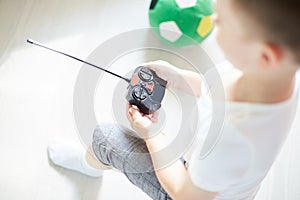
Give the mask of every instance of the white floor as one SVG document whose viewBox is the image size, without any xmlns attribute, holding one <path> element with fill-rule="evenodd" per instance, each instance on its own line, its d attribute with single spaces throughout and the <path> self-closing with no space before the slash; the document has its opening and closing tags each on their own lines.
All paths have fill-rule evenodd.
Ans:
<svg viewBox="0 0 300 200">
<path fill-rule="evenodd" d="M 54 166 L 48 161 L 46 147 L 49 140 L 54 137 L 60 137 L 78 142 L 73 116 L 73 93 L 75 81 L 80 68 L 81 64 L 66 58 L 38 48 L 28 45 L 26 39 L 31 38 L 73 54 L 85 59 L 96 47 L 111 37 L 120 33 L 138 28 L 148 28 L 148 13 L 149 1 L 145 0 L 84 0 L 46 0 L 42 1 L 32 0 L 1 0 L 0 5 L 0 126 L 0 199 L 45 199 L 86 200 L 99 199 L 103 200 L 122 199 L 140 200 L 149 198 L 138 189 L 132 186 L 130 182 L 120 173 L 113 171 L 105 173 L 103 178 L 95 179 Z M 260 200 L 295 200 L 300 199 L 299 189 L 300 185 L 300 165 L 298 153 L 300 151 L 299 136 L 300 125 L 295 123 L 291 134 L 279 159 L 274 168 L 266 180 L 258 198 Z M 224 59 L 216 47 L 213 39 L 209 39 L 203 45 L 213 59 L 217 63 Z M 296 121 L 300 122 L 300 117 L 298 113 Z"/>
</svg>

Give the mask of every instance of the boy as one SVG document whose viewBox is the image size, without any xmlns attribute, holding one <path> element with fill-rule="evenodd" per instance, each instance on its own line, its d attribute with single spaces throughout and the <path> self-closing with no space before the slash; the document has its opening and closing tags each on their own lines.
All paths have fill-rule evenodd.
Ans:
<svg viewBox="0 0 300 200">
<path fill-rule="evenodd" d="M 209 156 L 202 160 L 198 159 L 199 150 L 195 150 L 187 168 L 180 160 L 162 169 L 151 171 L 152 163 L 154 167 L 159 159 L 151 154 L 167 142 L 165 137 L 162 133 L 150 138 L 140 139 L 129 136 L 123 133 L 115 126 L 98 127 L 95 131 L 93 141 L 93 149 L 88 152 L 85 160 L 80 157 L 83 153 L 74 154 L 75 150 L 59 143 L 51 144 L 48 149 L 50 157 L 55 164 L 93 176 L 99 176 L 103 166 L 107 168 L 112 166 L 124 172 L 130 181 L 139 187 L 154 199 L 199 199 L 203 200 L 222 199 L 254 199 L 260 184 L 270 169 L 287 135 L 297 103 L 297 93 L 295 89 L 295 77 L 300 60 L 299 18 L 300 2 L 285 0 L 272 1 L 268 0 L 218 0 L 216 4 L 216 13 L 215 22 L 218 28 L 218 42 L 226 57 L 232 64 L 238 72 L 228 80 L 224 79 L 226 99 L 226 114 L 222 136 Z M 181 84 L 176 82 L 176 75 L 183 76 L 191 86 L 196 96 L 200 94 L 201 78 L 196 74 L 178 69 L 165 62 L 153 62 L 145 65 L 156 71 L 158 75 L 168 81 L 168 87 L 180 88 Z M 135 108 L 128 105 L 128 118 L 134 130 L 144 138 L 149 132 L 147 128 L 153 119 L 149 116 L 144 116 Z M 141 166 L 150 166 L 148 172 L 142 173 L 126 173 Z M 131 152 L 146 153 L 150 152 L 148 159 L 138 160 Z"/>
</svg>

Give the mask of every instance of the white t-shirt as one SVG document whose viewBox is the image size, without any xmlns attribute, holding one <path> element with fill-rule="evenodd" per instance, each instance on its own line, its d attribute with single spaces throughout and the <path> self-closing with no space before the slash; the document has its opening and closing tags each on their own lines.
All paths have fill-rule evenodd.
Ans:
<svg viewBox="0 0 300 200">
<path fill-rule="evenodd" d="M 225 102 L 225 116 L 219 139 L 210 153 L 205 157 L 200 157 L 201 145 L 194 151 L 189 164 L 189 173 L 192 180 L 195 185 L 205 190 L 219 193 L 215 200 L 247 200 L 254 199 L 262 181 L 267 174 L 275 160 L 288 134 L 293 121 L 298 101 L 297 83 L 293 96 L 285 102 L 274 104 L 241 103 L 237 102 Z M 211 105 L 204 96 L 201 101 L 199 110 L 203 112 L 208 109 L 207 105 Z M 199 131 L 204 130 L 200 127 Z"/>
</svg>

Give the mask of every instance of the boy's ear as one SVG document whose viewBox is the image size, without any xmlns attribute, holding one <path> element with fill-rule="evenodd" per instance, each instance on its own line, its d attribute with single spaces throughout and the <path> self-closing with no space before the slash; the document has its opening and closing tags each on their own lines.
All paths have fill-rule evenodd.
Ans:
<svg viewBox="0 0 300 200">
<path fill-rule="evenodd" d="M 260 55 L 260 63 L 263 68 L 274 68 L 278 67 L 280 63 L 282 60 L 283 53 L 281 48 L 277 45 L 272 44 L 268 43 L 265 43 L 262 47 Z"/>
</svg>

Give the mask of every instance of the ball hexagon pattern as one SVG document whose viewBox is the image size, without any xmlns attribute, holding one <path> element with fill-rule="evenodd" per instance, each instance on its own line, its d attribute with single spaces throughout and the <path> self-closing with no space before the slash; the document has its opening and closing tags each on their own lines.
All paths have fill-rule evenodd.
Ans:
<svg viewBox="0 0 300 200">
<path fill-rule="evenodd" d="M 176 0 L 176 2 L 179 8 L 184 9 L 182 8 L 186 8 L 196 6 L 197 2 L 197 0 Z"/>
<path fill-rule="evenodd" d="M 162 22 L 159 27 L 160 35 L 170 42 L 174 42 L 178 40 L 183 34 L 177 25 L 176 22 L 172 21 L 168 21 L 170 22 Z"/>
<path fill-rule="evenodd" d="M 149 17 L 150 25 L 161 39 L 167 43 L 174 46 L 186 46 L 194 44 L 198 44 L 208 37 L 212 31 L 214 27 L 211 17 L 213 13 L 213 6 L 212 0 L 152 0 L 149 11 Z"/>
</svg>

